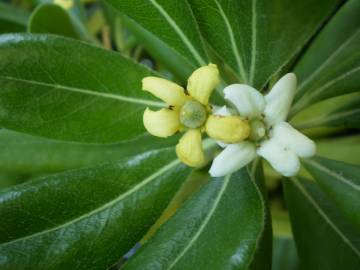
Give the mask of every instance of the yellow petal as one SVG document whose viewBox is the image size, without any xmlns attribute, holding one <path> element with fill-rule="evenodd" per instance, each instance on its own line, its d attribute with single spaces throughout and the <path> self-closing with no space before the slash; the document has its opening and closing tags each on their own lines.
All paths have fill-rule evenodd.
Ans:
<svg viewBox="0 0 360 270">
<path fill-rule="evenodd" d="M 250 127 L 248 121 L 238 116 L 226 116 L 210 115 L 207 121 L 205 128 L 207 133 L 210 137 L 223 142 L 228 143 L 237 143 L 242 141 L 249 137 L 250 133 Z"/>
<path fill-rule="evenodd" d="M 176 152 L 180 160 L 186 164 L 190 166 L 195 167 L 202 165 L 205 161 L 204 153 L 203 150 L 201 137 L 201 133 L 199 129 L 189 129 L 183 136 L 180 140 L 176 147 Z"/>
<path fill-rule="evenodd" d="M 146 129 L 149 133 L 155 136 L 160 137 L 167 137 L 172 135 L 178 131 L 180 127 L 179 115 L 178 111 L 167 109 L 162 109 L 158 111 L 153 111 L 147 108 L 144 113 L 143 118 L 143 122 Z"/>
<path fill-rule="evenodd" d="M 142 89 L 149 92 L 155 96 L 159 98 L 165 102 L 169 105 L 176 106 L 182 106 L 189 98 L 185 93 L 184 89 L 180 86 L 168 80 L 161 78 L 151 76 L 147 76 L 142 81 Z"/>
<path fill-rule="evenodd" d="M 210 95 L 219 82 L 219 72 L 217 66 L 214 64 L 209 64 L 208 66 L 204 66 L 199 68 L 195 70 L 189 78 L 188 81 L 187 89 L 190 95 L 202 104 L 207 105 L 209 100 Z"/>
</svg>

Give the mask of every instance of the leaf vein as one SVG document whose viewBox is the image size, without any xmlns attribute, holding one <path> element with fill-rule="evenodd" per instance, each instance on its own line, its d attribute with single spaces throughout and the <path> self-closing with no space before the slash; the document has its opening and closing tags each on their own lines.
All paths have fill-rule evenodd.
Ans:
<svg viewBox="0 0 360 270">
<path fill-rule="evenodd" d="M 332 221 L 326 214 L 312 197 L 305 189 L 299 181 L 295 178 L 293 178 L 293 182 L 295 185 L 300 191 L 309 201 L 314 208 L 325 221 L 336 233 L 343 240 L 345 244 L 349 246 L 352 251 L 359 257 L 360 257 L 360 252 L 350 241 Z"/>
<path fill-rule="evenodd" d="M 223 184 L 208 214 L 205 218 L 203 222 L 196 233 L 193 237 L 178 256 L 177 256 L 168 268 L 168 270 L 169 270 L 175 266 L 176 264 L 186 253 L 197 240 L 205 228 L 208 224 L 210 220 L 217 208 L 224 193 L 225 192 L 230 180 L 231 175 L 227 175 L 223 180 Z"/>
<path fill-rule="evenodd" d="M 242 59 L 239 53 L 239 50 L 235 41 L 234 32 L 228 19 L 223 9 L 217 0 L 215 0 L 215 2 L 219 10 L 220 14 L 224 21 L 226 26 L 227 31 L 229 35 L 231 45 L 238 67 L 240 73 L 245 82 L 249 81 L 248 80 L 246 77 L 246 74 Z"/>
<path fill-rule="evenodd" d="M 335 178 L 359 192 L 360 192 L 360 186 L 353 183 L 348 179 L 339 174 L 336 173 L 323 166 L 319 163 L 313 160 L 305 160 L 305 162 L 307 162 L 311 164 L 315 167 L 324 172 L 330 175 Z"/>
<path fill-rule="evenodd" d="M 257 44 L 256 46 L 257 40 L 257 33 L 256 31 L 257 23 L 256 8 L 257 0 L 253 0 L 252 3 L 252 44 L 251 57 L 250 76 L 250 84 L 253 85 L 254 81 L 255 72 L 256 58 L 256 50 Z"/>
<path fill-rule="evenodd" d="M 176 159 L 161 168 L 127 191 L 119 196 L 95 209 L 78 217 L 56 227 L 51 228 L 43 231 L 19 238 L 0 244 L 0 247 L 3 246 L 35 237 L 41 235 L 64 228 L 70 225 L 87 218 L 88 217 L 98 213 L 124 199 L 140 189 L 153 181 L 160 175 L 166 172 L 180 163 L 180 160 Z"/>
<path fill-rule="evenodd" d="M 206 64 L 205 62 L 197 51 L 191 43 L 188 38 L 183 32 L 173 19 L 170 16 L 163 8 L 163 7 L 156 2 L 156 0 L 149 0 L 150 2 L 159 12 L 166 20 L 176 32 L 187 47 L 190 51 L 196 60 L 200 65 L 204 65 Z"/>
<path fill-rule="evenodd" d="M 147 106 L 152 106 L 161 107 L 165 106 L 165 104 L 161 102 L 152 101 L 150 100 L 133 98 L 114 94 L 98 92 L 92 90 L 73 87 L 56 84 L 52 84 L 43 82 L 36 81 L 24 79 L 16 78 L 8 76 L 4 76 L 0 75 L 0 78 L 11 81 L 15 81 L 30 84 L 58 89 L 89 95 L 105 98 L 118 100 L 130 103 L 139 104 Z"/>
</svg>

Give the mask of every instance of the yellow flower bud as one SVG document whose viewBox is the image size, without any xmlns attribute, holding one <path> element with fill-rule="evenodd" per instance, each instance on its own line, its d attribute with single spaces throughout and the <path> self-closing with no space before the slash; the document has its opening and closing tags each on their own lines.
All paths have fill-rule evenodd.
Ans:
<svg viewBox="0 0 360 270">
<path fill-rule="evenodd" d="M 209 101 L 209 98 L 214 89 L 219 83 L 219 72 L 217 66 L 214 64 L 209 64 L 209 65 L 201 67 L 195 70 L 189 78 L 188 81 L 187 89 L 190 95 L 195 99 L 204 105 L 207 105 Z"/>
<path fill-rule="evenodd" d="M 202 166 L 205 161 L 205 159 L 202 144 L 201 133 L 199 129 L 190 129 L 183 135 L 176 147 L 176 151 L 177 155 L 182 162 L 190 166 L 195 167 Z"/>
<path fill-rule="evenodd" d="M 212 138 L 227 143 L 237 143 L 242 141 L 249 137 L 250 133 L 250 127 L 248 121 L 238 116 L 225 116 L 211 115 L 208 119 L 205 126 L 206 133 Z"/>
<path fill-rule="evenodd" d="M 147 108 L 144 113 L 143 118 L 143 122 L 146 129 L 149 133 L 155 136 L 160 137 L 167 137 L 172 135 L 178 131 L 180 127 L 179 112 L 174 110 L 166 109 L 162 109 L 158 111 L 153 111 Z"/>
<path fill-rule="evenodd" d="M 147 76 L 142 81 L 142 86 L 143 90 L 147 91 L 159 98 L 165 102 L 169 105 L 176 106 L 182 106 L 189 98 L 185 93 L 184 89 L 180 86 L 168 80 L 161 78 L 151 76 Z"/>
</svg>

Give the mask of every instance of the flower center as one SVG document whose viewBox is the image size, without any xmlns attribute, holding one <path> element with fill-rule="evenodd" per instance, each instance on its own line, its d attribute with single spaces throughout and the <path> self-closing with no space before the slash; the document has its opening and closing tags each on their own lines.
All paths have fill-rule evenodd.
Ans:
<svg viewBox="0 0 360 270">
<path fill-rule="evenodd" d="M 264 122 L 262 120 L 258 119 L 255 119 L 250 122 L 251 132 L 249 138 L 254 141 L 258 141 L 265 137 L 266 133 L 266 126 Z"/>
<path fill-rule="evenodd" d="M 187 101 L 182 107 L 180 111 L 180 121 L 185 127 L 190 128 L 197 128 L 201 126 L 205 123 L 207 114 L 205 107 L 200 103 L 196 101 Z"/>
</svg>

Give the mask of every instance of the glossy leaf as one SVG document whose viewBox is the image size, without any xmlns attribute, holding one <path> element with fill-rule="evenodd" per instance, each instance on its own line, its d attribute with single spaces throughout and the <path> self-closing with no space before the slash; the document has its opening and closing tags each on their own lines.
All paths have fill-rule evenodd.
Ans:
<svg viewBox="0 0 360 270">
<path fill-rule="evenodd" d="M 356 240 L 360 238 L 360 231 L 356 229 L 346 222 L 345 218 L 329 200 L 316 184 L 308 180 L 302 178 L 284 179 L 285 197 L 290 216 L 296 244 L 302 269 L 321 270 L 356 269 L 360 269 L 360 242 Z"/>
<path fill-rule="evenodd" d="M 23 10 L 2 2 L 0 2 L 0 34 L 4 33 L 21 32 L 25 32 L 26 30 L 26 26 L 29 15 L 29 13 Z"/>
<path fill-rule="evenodd" d="M 346 104 L 332 111 L 326 115 L 318 117 L 313 117 L 312 119 L 297 125 L 297 128 L 302 129 L 306 129 L 316 127 L 326 126 L 333 127 L 356 128 L 360 129 L 360 97 L 357 97 Z"/>
<path fill-rule="evenodd" d="M 331 127 L 336 127 L 341 128 L 341 126 L 346 127 L 348 126 L 347 121 L 356 122 L 356 118 L 353 120 L 345 116 L 348 115 L 356 115 L 356 104 L 360 97 L 360 92 L 358 93 L 351 93 L 327 99 L 316 103 L 311 105 L 305 109 L 298 113 L 291 119 L 290 123 L 296 128 L 308 133 L 309 136 L 312 137 L 319 136 L 320 133 L 327 135 L 331 132 Z"/>
<path fill-rule="evenodd" d="M 358 158 L 360 153 L 360 135 L 351 136 L 334 138 L 325 139 L 317 141 L 317 151 L 318 155 L 331 159 L 335 159 L 339 161 L 347 162 L 348 163 L 360 165 L 360 159 Z"/>
<path fill-rule="evenodd" d="M 31 176 L 27 175 L 19 174 L 11 174 L 3 173 L 3 171 L 0 175 L 0 190 L 5 188 L 19 184 L 31 179 Z"/>
<path fill-rule="evenodd" d="M 0 130 L 0 171 L 4 173 L 20 174 L 49 173 L 105 163 L 111 161 L 118 161 L 123 158 L 138 154 L 153 149 L 159 149 L 176 143 L 176 137 L 167 140 L 161 139 L 151 136 L 145 136 L 129 142 L 107 145 L 83 144 L 46 139 L 6 130 Z"/>
<path fill-rule="evenodd" d="M 178 54 L 172 49 L 170 48 L 156 36 L 144 28 L 133 20 L 123 15 L 123 20 L 126 25 L 131 32 L 136 38 L 156 60 L 163 64 L 173 73 L 180 79 L 185 82 L 194 69 L 193 65 L 186 61 Z"/>
<path fill-rule="evenodd" d="M 262 195 L 255 183 L 249 176 L 247 170 L 244 169 L 237 173 L 223 178 L 213 178 L 198 192 L 192 196 L 186 204 L 166 223 L 160 229 L 157 234 L 146 243 L 125 266 L 125 270 L 134 269 L 192 269 L 195 265 L 197 269 L 248 269 L 255 253 L 258 240 L 262 233 L 265 215 Z"/>
<path fill-rule="evenodd" d="M 304 164 L 308 170 L 326 193 L 329 197 L 349 220 L 358 226 L 360 232 L 360 211 L 359 213 L 360 205 L 360 167 L 346 163 L 318 157 L 304 160 Z"/>
<path fill-rule="evenodd" d="M 351 92 L 359 91 L 360 83 L 359 77 L 360 73 L 360 54 L 358 45 L 360 41 L 360 2 L 356 0 L 351 0 L 346 2 L 313 42 L 309 48 L 296 66 L 294 71 L 299 78 L 299 90 L 296 98 L 297 100 L 293 109 L 293 114 L 303 109 L 313 103 L 331 97 L 345 94 Z"/>
<path fill-rule="evenodd" d="M 151 33 L 159 39 L 170 48 L 171 48 L 193 66 L 194 68 L 208 63 L 207 57 L 196 21 L 190 8 L 187 1 L 169 0 L 150 0 L 146 1 L 140 0 L 125 0 L 121 1 L 113 0 L 107 0 L 107 2 L 119 11 L 127 16 L 143 28 Z"/>
<path fill-rule="evenodd" d="M 192 172 L 179 189 L 174 196 L 162 214 L 156 222 L 142 239 L 139 243 L 144 243 L 153 236 L 162 225 L 166 222 L 176 213 L 178 209 L 180 209 L 187 200 L 190 197 L 200 189 L 204 184 L 208 182 L 210 177 L 206 168 L 201 170 L 193 170 Z"/>
<path fill-rule="evenodd" d="M 334 8 L 338 0 L 322 0 L 315 3 L 310 0 L 278 0 L 274 1 L 260 0 L 227 0 L 223 1 L 217 0 L 189 0 L 193 9 L 204 37 L 215 50 L 228 64 L 232 69 L 233 73 L 237 75 L 239 81 L 253 85 L 258 88 L 263 87 L 268 80 L 282 69 L 302 48 Z"/>
<path fill-rule="evenodd" d="M 80 39 L 81 37 L 81 32 L 76 28 L 76 24 L 74 23 L 72 18 L 68 12 L 64 9 L 58 5 L 54 4 L 44 4 L 37 7 L 32 14 L 28 27 L 29 32 L 34 33 L 44 33 L 55 34 L 68 37 Z"/>
<path fill-rule="evenodd" d="M 270 212 L 268 194 L 265 184 L 265 180 L 263 168 L 263 164 L 260 158 L 258 158 L 251 164 L 249 173 L 251 177 L 252 181 L 254 181 L 258 187 L 262 195 L 264 201 L 263 205 L 265 213 L 264 220 L 263 230 L 257 242 L 257 247 L 251 264 L 248 269 L 255 270 L 271 270 L 272 258 L 269 254 L 272 254 L 273 231 L 272 224 L 272 218 Z"/>
<path fill-rule="evenodd" d="M 92 168 L 73 171 L 30 182 L 0 192 L 0 213 L 2 221 L 0 227 L 0 269 L 106 269 L 120 259 L 146 232 L 159 216 L 190 170 L 174 157 L 174 148 L 166 150 L 147 152 L 125 162 L 116 163 Z"/>
<path fill-rule="evenodd" d="M 141 79 L 153 73 L 149 70 L 118 54 L 91 46 L 74 40 L 45 35 L 5 35 L 0 38 L 0 82 L 2 86 L 0 90 L 0 125 L 6 128 L 23 132 L 51 138 L 73 141 L 107 143 L 132 139 L 146 133 L 141 120 L 144 109 L 148 106 L 160 107 L 164 104 L 141 90 Z"/>
</svg>

